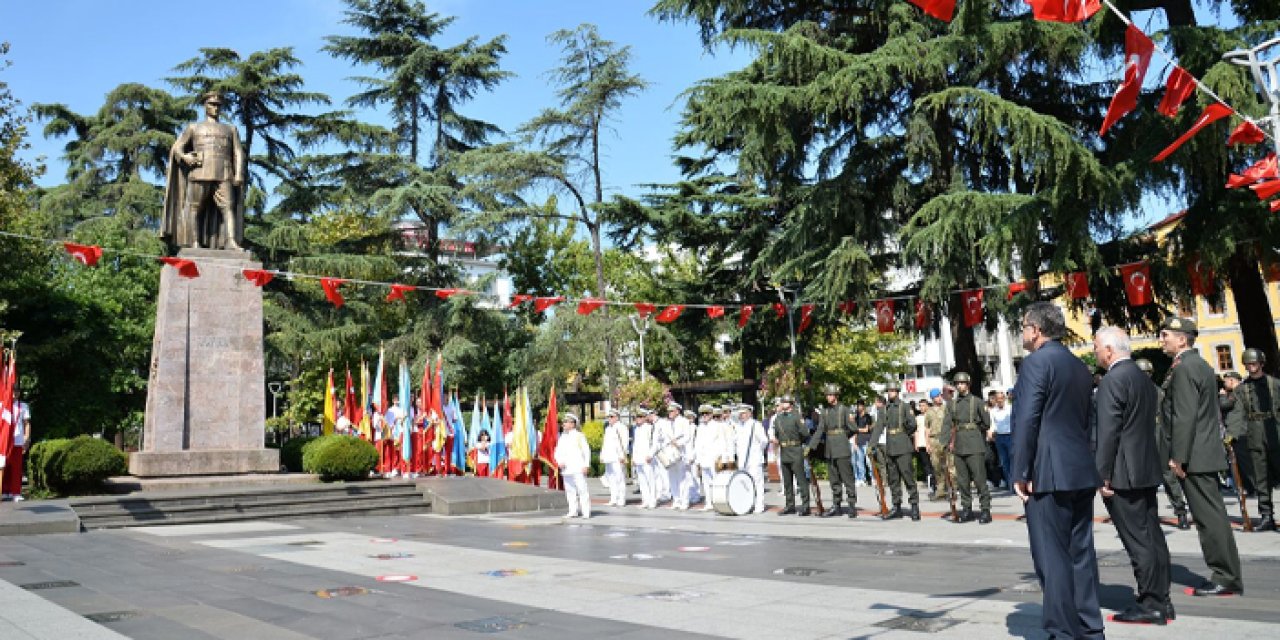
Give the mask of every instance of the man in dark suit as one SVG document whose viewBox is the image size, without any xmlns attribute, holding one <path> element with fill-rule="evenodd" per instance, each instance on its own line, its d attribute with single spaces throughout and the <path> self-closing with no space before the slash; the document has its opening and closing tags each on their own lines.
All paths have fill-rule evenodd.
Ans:
<svg viewBox="0 0 1280 640">
<path fill-rule="evenodd" d="M 1088 428 L 1092 399 L 1092 381 L 1088 368 L 1058 341 L 1067 333 L 1062 310 L 1048 302 L 1031 303 L 1024 314 L 1022 324 L 1023 347 L 1032 353 L 1022 362 L 1014 392 L 1016 399 L 1012 415 L 1013 446 L 1011 472 L 1014 490 L 1024 502 L 1032 556 L 1043 594 L 1042 626 L 1053 638 L 1103 638 L 1103 624 L 1098 601 L 1098 576 L 1092 529 L 1094 496 L 1101 483 L 1093 458 Z"/>
<path fill-rule="evenodd" d="M 1157 389 L 1131 358 L 1131 348 L 1127 334 L 1119 327 L 1104 327 L 1094 334 L 1094 351 L 1098 365 L 1107 369 L 1095 392 L 1097 440 L 1096 463 L 1103 485 L 1100 490 L 1112 521 L 1133 565 L 1138 591 L 1137 605 L 1112 617 L 1113 622 L 1164 625 L 1172 613 L 1169 600 L 1170 576 L 1170 557 L 1158 516 L 1157 487 L 1162 483 L 1162 466 L 1156 449 L 1155 420 L 1157 408 Z"/>
<path fill-rule="evenodd" d="M 1212 581 L 1188 591 L 1193 596 L 1231 596 L 1244 592 L 1239 556 L 1217 481 L 1218 472 L 1228 469 L 1220 425 L 1217 379 L 1212 368 L 1193 347 L 1198 332 L 1194 322 L 1184 318 L 1170 317 L 1161 325 L 1160 340 L 1162 350 L 1174 359 L 1165 381 L 1161 410 L 1162 420 L 1171 434 L 1169 467 L 1182 482 L 1187 502 L 1193 516 L 1205 562 L 1213 572 Z"/>
</svg>

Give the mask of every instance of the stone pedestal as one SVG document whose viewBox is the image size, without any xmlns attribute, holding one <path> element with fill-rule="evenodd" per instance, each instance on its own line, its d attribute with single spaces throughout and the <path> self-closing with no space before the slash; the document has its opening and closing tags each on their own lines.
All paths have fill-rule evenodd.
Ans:
<svg viewBox="0 0 1280 640">
<path fill-rule="evenodd" d="M 142 451 L 130 455 L 129 473 L 143 477 L 278 472 L 279 466 L 278 450 L 264 448 L 265 391 L 263 353 L 262 291 L 244 278 L 241 270 L 262 268 L 247 251 L 182 249 L 178 257 L 196 260 L 201 276 L 194 279 L 182 278 L 173 267 L 162 268 L 145 417 Z"/>
</svg>

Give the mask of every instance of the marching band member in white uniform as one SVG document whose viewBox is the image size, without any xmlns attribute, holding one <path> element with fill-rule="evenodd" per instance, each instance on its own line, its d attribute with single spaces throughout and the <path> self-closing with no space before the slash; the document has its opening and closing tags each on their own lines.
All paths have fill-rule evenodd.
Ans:
<svg viewBox="0 0 1280 640">
<path fill-rule="evenodd" d="M 692 454 L 689 450 L 692 443 L 692 429 L 687 420 L 680 415 L 681 407 L 676 403 L 670 403 L 667 408 L 668 414 L 666 418 L 658 420 L 655 426 L 658 450 L 668 449 L 675 451 L 675 460 L 665 468 L 672 500 L 670 509 L 683 510 L 688 508 L 691 489 L 691 477 L 688 472 L 687 458 Z"/>
<path fill-rule="evenodd" d="M 626 506 L 626 481 L 625 466 L 630 437 L 626 426 L 619 418 L 619 412 L 615 409 L 610 409 L 607 414 L 600 459 L 605 465 L 604 485 L 610 490 L 610 506 Z"/>
<path fill-rule="evenodd" d="M 561 419 L 562 432 L 559 437 L 555 450 L 555 460 L 560 469 L 564 484 L 569 509 L 567 517 L 572 518 L 580 514 L 584 518 L 590 518 L 591 510 L 590 497 L 586 479 L 591 463 L 591 452 L 585 436 L 578 428 L 578 417 L 572 413 L 565 413 Z"/>
<path fill-rule="evenodd" d="M 763 513 L 765 509 L 764 498 L 765 476 L 764 477 L 765 453 L 769 438 L 762 424 L 753 417 L 750 405 L 738 405 L 737 412 L 740 420 L 736 429 L 736 452 L 739 470 L 747 472 L 753 480 L 755 492 L 754 513 Z"/>
<path fill-rule="evenodd" d="M 658 500 L 657 488 L 655 482 L 656 461 L 654 459 L 657 447 L 652 413 L 640 407 L 637 411 L 637 417 L 632 450 L 632 462 L 633 470 L 641 495 L 641 508 L 650 509 L 656 508 Z"/>
<path fill-rule="evenodd" d="M 711 510 L 710 492 L 715 473 L 715 466 L 720 457 L 723 446 L 717 424 L 713 417 L 713 406 L 704 404 L 699 407 L 699 420 L 694 439 L 695 459 L 699 472 L 698 477 L 704 504 L 703 510 Z"/>
</svg>

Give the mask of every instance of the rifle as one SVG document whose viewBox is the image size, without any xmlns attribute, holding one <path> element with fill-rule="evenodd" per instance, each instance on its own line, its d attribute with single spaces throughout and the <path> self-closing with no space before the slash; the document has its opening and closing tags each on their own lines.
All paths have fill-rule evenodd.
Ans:
<svg viewBox="0 0 1280 640">
<path fill-rule="evenodd" d="M 1234 450 L 1234 440 L 1229 439 L 1225 444 L 1231 469 L 1239 500 L 1243 523 L 1244 532 L 1253 532 L 1254 528 L 1250 517 L 1247 510 L 1247 500 L 1238 463 L 1236 454 Z"/>
<path fill-rule="evenodd" d="M 954 447 L 957 429 L 953 426 L 950 434 L 948 446 L 944 454 L 944 471 L 949 502 L 950 506 L 951 521 L 954 523 L 958 522 L 958 516 L 956 503 L 957 493 L 953 480 L 953 476 L 955 464 L 954 455 Z"/>
<path fill-rule="evenodd" d="M 873 452 L 876 456 L 868 455 L 868 462 L 871 467 L 874 480 L 877 491 L 877 495 L 880 509 L 880 516 L 883 518 L 887 516 L 889 512 L 885 500 L 885 489 L 883 481 L 874 457 L 879 457 L 880 453 L 880 449 L 877 445 L 874 449 L 869 449 L 869 454 Z"/>
</svg>

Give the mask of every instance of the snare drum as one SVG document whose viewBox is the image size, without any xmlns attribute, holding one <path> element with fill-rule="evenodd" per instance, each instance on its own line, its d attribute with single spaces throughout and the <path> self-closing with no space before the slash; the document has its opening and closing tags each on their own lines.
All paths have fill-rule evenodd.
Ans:
<svg viewBox="0 0 1280 640">
<path fill-rule="evenodd" d="M 681 453 L 678 447 L 673 444 L 668 444 L 657 452 L 656 457 L 659 464 L 664 467 L 669 467 L 679 461 L 682 457 Z"/>
<path fill-rule="evenodd" d="M 750 512 L 754 505 L 755 499 L 755 490 L 754 481 L 750 475 L 744 471 L 723 471 L 714 476 L 709 493 L 710 501 L 716 512 L 725 515 L 745 515 Z"/>
</svg>

